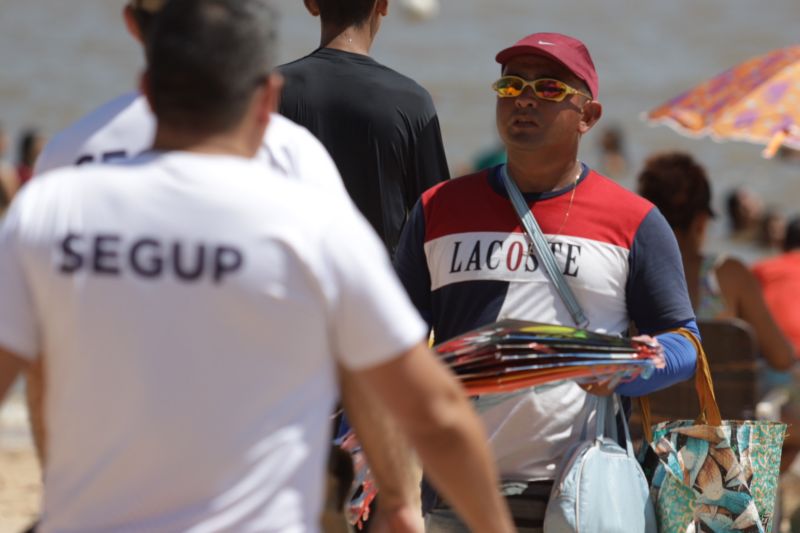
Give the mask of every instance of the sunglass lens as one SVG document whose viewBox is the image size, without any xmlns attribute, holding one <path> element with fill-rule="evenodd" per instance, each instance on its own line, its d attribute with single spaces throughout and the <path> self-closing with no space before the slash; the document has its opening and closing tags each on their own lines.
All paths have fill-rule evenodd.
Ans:
<svg viewBox="0 0 800 533">
<path fill-rule="evenodd" d="M 521 93 L 523 85 L 522 81 L 516 78 L 509 77 L 505 77 L 498 80 L 495 85 L 496 92 L 502 97 L 516 97 Z"/>
<path fill-rule="evenodd" d="M 542 80 L 537 80 L 534 87 L 537 97 L 548 100 L 557 101 L 562 101 L 566 93 L 566 86 L 557 80 L 541 79 Z"/>
</svg>

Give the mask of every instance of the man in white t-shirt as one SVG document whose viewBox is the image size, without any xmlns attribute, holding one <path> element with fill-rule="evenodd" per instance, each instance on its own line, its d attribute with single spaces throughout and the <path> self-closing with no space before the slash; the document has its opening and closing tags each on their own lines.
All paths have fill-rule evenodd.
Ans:
<svg viewBox="0 0 800 533">
<path fill-rule="evenodd" d="M 119 163 L 149 150 L 153 144 L 156 127 L 155 119 L 143 95 L 138 91 L 130 91 L 103 104 L 53 136 L 37 159 L 34 175 L 39 175 L 55 169 L 94 163 Z M 256 157 L 274 171 L 288 178 L 303 181 L 334 194 L 348 197 L 337 168 L 324 147 L 309 131 L 275 112 L 270 118 L 270 123 Z M 141 44 L 147 31 L 167 0 L 130 0 L 124 8 L 123 15 L 129 33 Z M 43 460 L 45 430 L 38 407 L 43 393 L 40 367 L 33 364 L 27 376 L 28 385 L 27 389 L 38 452 Z"/>
<path fill-rule="evenodd" d="M 155 131 L 155 119 L 144 98 L 139 91 L 131 91 L 107 102 L 58 133 L 45 147 L 36 162 L 35 175 L 59 168 L 98 162 L 104 163 L 119 162 L 142 153 L 151 147 Z M 274 113 L 256 158 L 287 177 L 298 178 L 337 193 L 347 194 L 335 165 L 324 147 L 309 131 L 279 114 Z"/>
<path fill-rule="evenodd" d="M 155 119 L 143 95 L 138 91 L 131 91 L 107 102 L 55 135 L 46 146 L 37 161 L 35 174 L 39 175 L 54 169 L 93 163 L 119 163 L 152 148 L 156 127 Z M 397 520 L 393 515 L 411 516 L 418 507 L 418 480 L 405 472 L 407 451 L 396 433 L 397 429 L 384 415 L 382 410 L 357 383 L 351 380 L 347 369 L 339 366 L 344 400 L 354 425 L 358 429 L 383 494 L 383 503 L 378 514 L 383 520 Z M 289 179 L 303 181 L 331 194 L 349 199 L 336 166 L 322 144 L 308 130 L 274 112 L 256 158 L 277 173 Z M 38 452 L 44 462 L 46 432 L 42 419 L 43 386 L 41 365 L 38 361 L 30 366 L 27 376 L 30 413 Z M 140 44 L 166 0 L 129 0 L 122 13 L 129 32 Z M 421 526 L 421 518 L 413 517 L 417 521 Z"/>
<path fill-rule="evenodd" d="M 42 531 L 316 531 L 328 434 L 327 418 L 336 396 L 335 365 L 341 363 L 387 405 L 446 495 L 476 531 L 512 531 L 508 514 L 496 489 L 496 477 L 481 428 L 458 385 L 424 345 L 425 328 L 395 278 L 379 239 L 345 199 L 290 180 L 255 160 L 280 92 L 280 78 L 270 74 L 271 12 L 260 0 L 171 0 L 150 35 L 150 58 L 143 83 L 158 120 L 154 150 L 119 165 L 60 170 L 35 179 L 12 205 L 0 234 L 0 398 L 23 363 L 43 354 L 48 386 L 46 411 L 49 433 Z"/>
</svg>

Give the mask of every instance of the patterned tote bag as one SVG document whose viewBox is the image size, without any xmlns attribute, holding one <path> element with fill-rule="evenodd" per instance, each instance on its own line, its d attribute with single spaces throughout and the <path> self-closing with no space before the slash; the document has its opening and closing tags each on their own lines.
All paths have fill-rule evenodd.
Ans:
<svg viewBox="0 0 800 533">
<path fill-rule="evenodd" d="M 651 491 L 660 533 L 743 533 L 770 533 L 773 529 L 773 516 L 778 486 L 781 451 L 786 428 L 785 424 L 755 420 L 722 420 L 715 396 L 707 358 L 697 338 L 687 330 L 680 331 L 695 344 L 699 355 L 695 383 L 701 411 L 696 420 L 666 421 L 651 427 L 649 404 L 646 398 L 640 400 L 645 438 L 657 459 L 644 467 L 650 478 Z"/>
</svg>

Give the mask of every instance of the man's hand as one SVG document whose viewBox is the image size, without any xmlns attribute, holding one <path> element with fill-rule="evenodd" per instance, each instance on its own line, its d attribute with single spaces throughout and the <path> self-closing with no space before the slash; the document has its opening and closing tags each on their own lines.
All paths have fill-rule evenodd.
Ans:
<svg viewBox="0 0 800 533">
<path fill-rule="evenodd" d="M 589 393 L 597 396 L 606 397 L 613 394 L 617 384 L 610 379 L 606 380 L 578 384 L 582 389 Z"/>
<path fill-rule="evenodd" d="M 652 345 L 656 348 L 655 353 L 651 360 L 653 361 L 656 369 L 662 369 L 666 367 L 666 361 L 664 355 L 664 350 L 657 338 L 647 335 L 639 335 L 632 338 L 632 340 L 643 342 Z"/>
<path fill-rule="evenodd" d="M 597 396 L 606 397 L 614 393 L 618 382 L 612 378 L 609 379 L 578 384 L 582 389 L 589 393 Z M 663 369 L 666 365 L 663 348 L 657 338 L 647 335 L 639 335 L 632 338 L 634 340 L 644 342 L 655 346 L 656 348 L 654 355 L 651 359 L 656 369 Z"/>
</svg>

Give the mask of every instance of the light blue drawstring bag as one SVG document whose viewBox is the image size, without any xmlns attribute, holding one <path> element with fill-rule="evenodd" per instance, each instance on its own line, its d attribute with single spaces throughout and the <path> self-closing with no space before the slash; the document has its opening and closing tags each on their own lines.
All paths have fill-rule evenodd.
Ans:
<svg viewBox="0 0 800 533">
<path fill-rule="evenodd" d="M 626 449 L 622 448 L 617 442 L 616 415 L 618 401 L 615 395 L 608 398 L 597 398 L 596 419 L 596 437 L 592 440 L 586 440 L 588 417 L 584 424 L 581 442 L 567 454 L 555 482 L 545 514 L 544 533 L 657 533 L 655 512 L 649 494 L 648 482 L 634 454 L 629 432 L 624 413 L 620 413 L 625 435 Z"/>
</svg>

